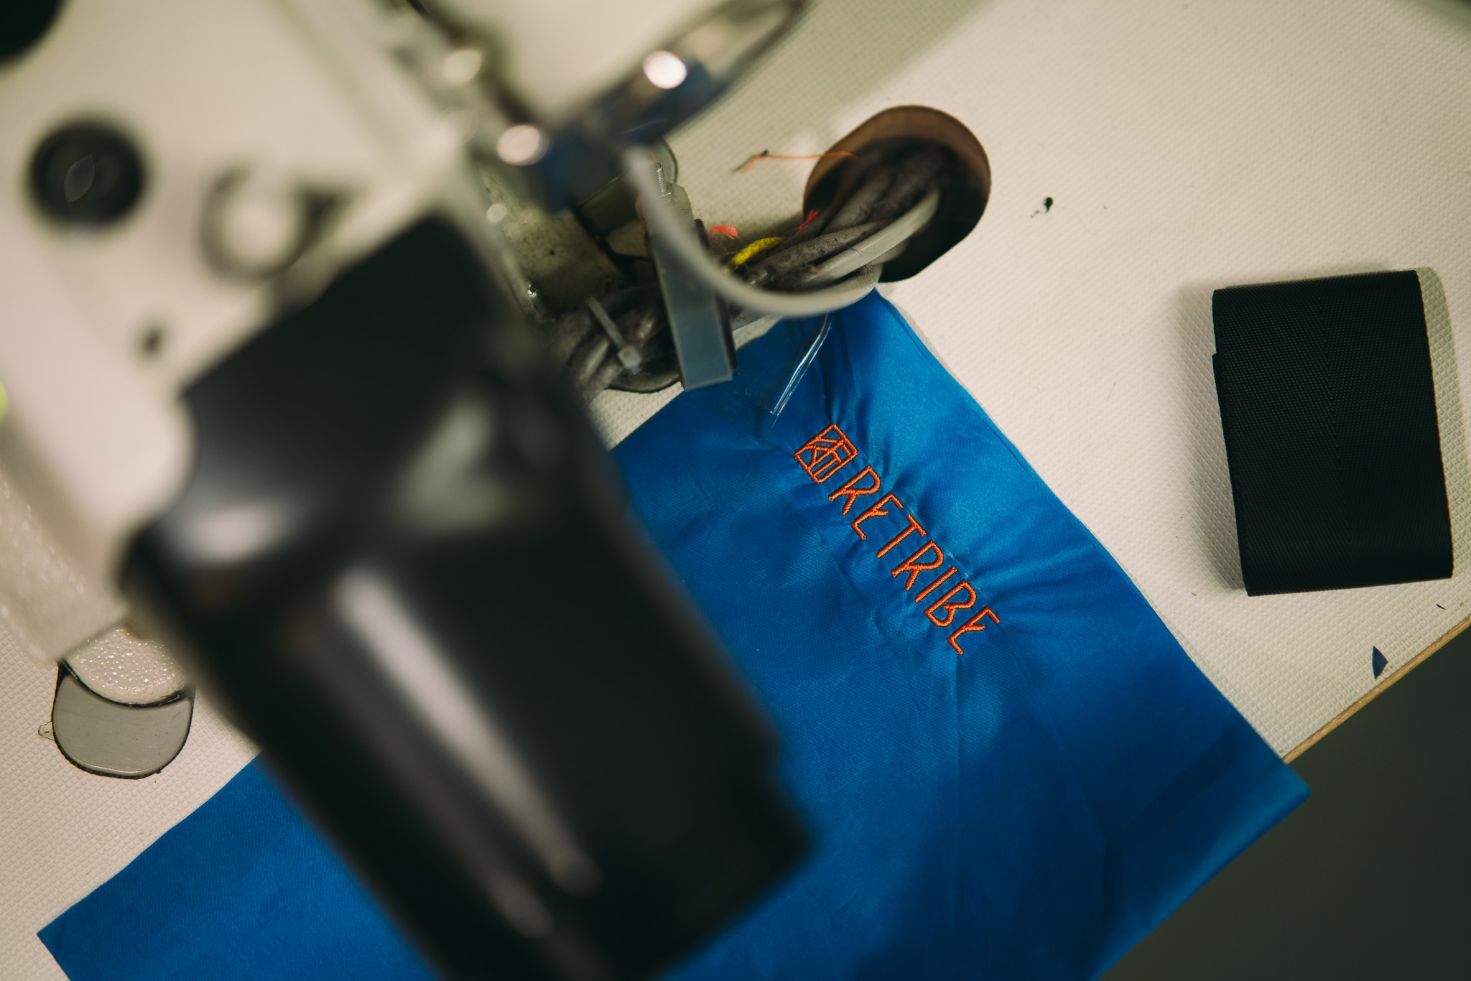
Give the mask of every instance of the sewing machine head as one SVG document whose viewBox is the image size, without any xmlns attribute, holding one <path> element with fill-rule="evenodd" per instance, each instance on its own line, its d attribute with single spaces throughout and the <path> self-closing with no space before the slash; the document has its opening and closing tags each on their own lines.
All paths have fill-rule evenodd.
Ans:
<svg viewBox="0 0 1471 981">
<path fill-rule="evenodd" d="M 0 15 L 0 120 L 4 120 L 0 357 L 0 464 L 6 529 L 19 550 L 0 567 L 4 630 L 38 657 L 61 660 L 54 737 L 69 759 L 99 773 L 138 777 L 168 763 L 188 732 L 188 676 L 200 676 L 440 968 L 469 974 L 492 959 L 517 976 L 614 977 L 652 972 L 716 927 L 794 862 L 802 837 L 770 775 L 772 738 L 699 622 L 627 525 L 598 443 L 577 404 L 612 386 L 639 392 L 729 379 L 740 327 L 854 303 L 881 279 L 913 274 L 966 233 L 984 208 L 990 174 L 975 138 L 943 114 L 907 107 L 862 128 L 821 158 L 783 240 L 725 252 L 696 220 L 663 135 L 717 98 L 794 22 L 802 0 L 632 0 L 515 4 L 501 0 L 294 0 L 228 5 L 25 0 Z M 139 705 L 165 733 L 146 751 L 108 735 Z"/>
</svg>

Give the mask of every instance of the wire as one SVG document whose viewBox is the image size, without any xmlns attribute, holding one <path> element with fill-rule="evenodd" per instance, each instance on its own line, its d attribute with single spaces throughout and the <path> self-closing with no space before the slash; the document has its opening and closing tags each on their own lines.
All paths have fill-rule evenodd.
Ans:
<svg viewBox="0 0 1471 981">
<path fill-rule="evenodd" d="M 739 268 L 760 254 L 782 243 L 784 239 L 778 236 L 772 236 L 759 239 L 749 244 L 743 248 L 727 261 L 726 268 L 733 270 Z"/>
<path fill-rule="evenodd" d="M 839 279 L 862 267 L 878 261 L 919 232 L 931 219 L 937 210 L 940 196 L 938 189 L 932 188 L 916 205 L 876 233 L 848 247 L 843 251 L 815 266 L 801 281 L 805 284 L 817 285 Z"/>
<path fill-rule="evenodd" d="M 767 149 L 750 156 L 735 172 L 741 174 L 748 173 L 756 164 L 764 160 L 797 161 L 817 160 L 836 157 L 857 160 L 856 154 L 848 151 L 831 151 L 823 153 L 809 154 L 773 154 Z"/>
<path fill-rule="evenodd" d="M 877 282 L 879 271 L 876 267 L 864 271 L 846 283 L 811 292 L 795 293 L 776 292 L 755 287 L 725 272 L 708 255 L 691 228 L 687 228 L 660 193 L 649 158 L 650 152 L 647 148 L 634 147 L 624 151 L 622 158 L 625 172 L 641 203 L 644 217 L 654 228 L 674 259 L 693 277 L 734 305 L 756 312 L 783 317 L 809 317 L 852 305 L 868 294 Z"/>
<path fill-rule="evenodd" d="M 850 246 L 879 231 L 884 227 L 883 223 L 874 222 L 834 231 L 828 231 L 795 245 L 789 245 L 790 239 L 786 240 L 783 245 L 759 256 L 749 264 L 748 279 L 758 286 L 783 278 L 788 274 L 830 258 Z"/>
<path fill-rule="evenodd" d="M 825 314 L 815 337 L 791 374 L 773 406 L 769 409 L 765 428 L 769 429 L 779 418 L 828 337 L 831 326 L 831 313 Z"/>
</svg>

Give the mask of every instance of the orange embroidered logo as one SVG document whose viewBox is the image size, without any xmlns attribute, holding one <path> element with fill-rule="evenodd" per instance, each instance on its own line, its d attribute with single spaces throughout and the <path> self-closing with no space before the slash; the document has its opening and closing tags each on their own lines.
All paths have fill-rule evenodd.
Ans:
<svg viewBox="0 0 1471 981">
<path fill-rule="evenodd" d="M 831 425 L 815 436 L 796 452 L 795 457 L 810 477 L 817 483 L 823 483 L 832 475 L 857 457 L 857 449 L 837 425 Z"/>
<path fill-rule="evenodd" d="M 988 625 L 1002 622 L 989 605 L 976 610 L 980 599 L 973 585 L 959 576 L 958 566 L 947 564 L 944 550 L 893 492 L 885 492 L 848 523 L 860 540 L 868 542 L 873 527 L 864 528 L 868 523 L 903 515 L 904 525 L 876 551 L 875 558 L 882 559 L 908 539 L 910 549 L 919 541 L 919 547 L 890 571 L 891 578 L 901 582 L 905 594 L 914 591 L 922 576 L 928 581 L 913 597 L 917 605 L 938 592 L 938 596 L 922 611 L 931 624 L 948 631 L 948 645 L 959 655 L 965 653 L 959 640 L 967 634 L 983 632 Z M 802 446 L 794 455 L 814 483 L 823 483 L 858 458 L 856 447 L 837 425 L 830 425 Z M 840 502 L 841 515 L 846 519 L 861 498 L 871 498 L 882 490 L 882 479 L 872 466 L 865 466 L 828 496 L 829 501 Z M 897 526 L 887 521 L 891 535 Z"/>
</svg>

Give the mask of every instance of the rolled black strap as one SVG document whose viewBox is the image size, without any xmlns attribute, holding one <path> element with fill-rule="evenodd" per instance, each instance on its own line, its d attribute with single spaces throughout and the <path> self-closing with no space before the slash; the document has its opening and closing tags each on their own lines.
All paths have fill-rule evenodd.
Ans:
<svg viewBox="0 0 1471 981">
<path fill-rule="evenodd" d="M 1234 501 L 1244 584 L 1251 595 L 1397 583 L 1449 577 L 1452 572 L 1451 527 L 1441 456 L 1433 380 L 1419 279 L 1412 271 L 1226 288 L 1214 292 L 1215 374 Z"/>
</svg>

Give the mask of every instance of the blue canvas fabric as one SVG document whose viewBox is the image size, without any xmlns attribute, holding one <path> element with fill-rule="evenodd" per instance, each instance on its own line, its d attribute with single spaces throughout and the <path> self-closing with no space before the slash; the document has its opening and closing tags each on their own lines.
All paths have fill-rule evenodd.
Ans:
<svg viewBox="0 0 1471 981">
<path fill-rule="evenodd" d="M 1120 568 L 930 353 L 891 304 L 875 295 L 839 315 L 816 359 L 774 423 L 768 413 L 818 324 L 787 324 L 745 349 L 735 382 L 682 395 L 624 443 L 617 453 L 636 509 L 774 718 L 783 736 L 783 769 L 814 830 L 817 846 L 808 866 L 772 899 L 685 968 L 689 978 L 1080 978 L 1099 973 L 1306 794 L 1299 780 L 1197 669 Z"/>
<path fill-rule="evenodd" d="M 814 849 L 803 867 L 725 934 L 673 972 L 681 978 L 1082 978 L 1101 972 L 1226 862 L 1302 799 L 1306 789 L 1192 663 L 1120 568 L 933 357 L 893 307 L 876 295 L 841 313 L 778 417 L 771 413 L 822 324 L 786 323 L 743 350 L 735 382 L 680 395 L 617 449 L 635 511 L 772 715 L 783 738 L 782 774 L 813 830 Z M 269 950 L 274 975 L 309 974 L 332 957 L 357 977 L 407 976 L 411 970 L 386 926 L 288 809 L 274 812 L 290 834 L 235 837 L 203 828 L 213 807 L 236 819 L 246 810 L 235 787 L 250 770 L 126 870 L 43 931 L 42 937 L 72 978 L 117 977 L 114 941 L 174 915 L 188 924 L 166 934 L 184 954 L 160 953 L 144 977 L 181 976 L 202 943 Z M 316 928 L 305 932 L 261 899 L 277 873 L 304 891 Z M 356 959 L 341 937 L 355 935 L 393 955 Z M 211 866 L 246 862 L 253 872 L 243 883 L 222 879 Z M 165 883 L 191 876 L 202 883 L 177 903 Z M 311 885 L 293 868 L 305 853 L 322 881 Z M 218 978 L 255 976 L 220 961 L 210 970 Z"/>
<path fill-rule="evenodd" d="M 372 981 L 427 981 L 430 975 L 417 956 L 317 833 L 296 811 L 256 759 L 182 822 L 170 829 L 122 871 L 46 926 L 38 935 L 72 981 L 155 981 L 159 979 L 226 981 L 344 977 Z"/>
</svg>

